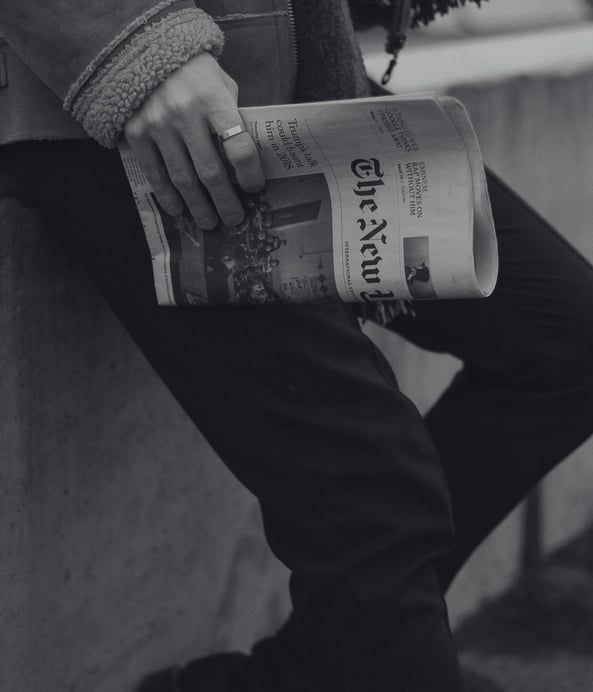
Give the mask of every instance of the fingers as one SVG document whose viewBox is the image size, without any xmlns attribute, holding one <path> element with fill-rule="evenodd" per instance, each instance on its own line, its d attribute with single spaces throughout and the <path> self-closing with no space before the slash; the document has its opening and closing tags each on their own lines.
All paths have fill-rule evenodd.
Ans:
<svg viewBox="0 0 593 692">
<path fill-rule="evenodd" d="M 252 193 L 263 189 L 265 182 L 257 148 L 249 133 L 245 132 L 231 138 L 223 144 L 224 157 L 213 140 L 212 133 L 218 134 L 243 123 L 237 107 L 237 86 L 210 55 L 202 54 L 182 67 L 154 92 L 126 126 L 125 135 L 160 203 L 167 213 L 180 214 L 185 204 L 200 227 L 210 229 L 217 225 L 219 216 L 227 225 L 237 225 L 243 220 L 245 213 L 227 167 L 232 168 L 238 185 L 246 191 Z"/>
<path fill-rule="evenodd" d="M 210 230 L 216 227 L 219 221 L 217 213 L 197 175 L 194 166 L 182 141 L 173 131 L 164 129 L 152 138 L 141 136 L 135 137 L 133 132 L 127 133 L 128 140 L 133 149 L 143 171 L 164 211 L 173 216 L 181 214 L 184 207 L 184 202 L 198 225 L 205 230 Z"/>
<path fill-rule="evenodd" d="M 233 168 L 239 186 L 248 193 L 259 192 L 265 186 L 265 179 L 257 148 L 251 136 L 247 131 L 229 138 L 222 144 L 228 164 Z M 212 103 L 208 113 L 209 124 L 212 131 L 218 135 L 239 125 L 243 125 L 243 120 L 238 110 L 237 105 L 238 92 L 236 83 L 225 75 L 226 92 L 221 92 L 218 99 Z"/>
<path fill-rule="evenodd" d="M 234 188 L 228 172 L 213 139 L 206 122 L 195 122 L 181 124 L 180 130 L 190 158 L 197 175 L 207 191 L 221 219 L 228 225 L 239 225 L 246 214 L 240 200 Z"/>
<path fill-rule="evenodd" d="M 199 227 L 205 230 L 212 230 L 217 226 L 219 221 L 217 212 L 205 188 L 200 180 L 184 143 L 179 136 L 163 133 L 156 137 L 156 143 L 159 148 L 167 170 L 170 182 L 176 191 L 183 199 L 189 211 Z M 242 219 L 242 210 L 239 204 L 240 214 Z"/>
<path fill-rule="evenodd" d="M 171 182 L 167 169 L 157 147 L 151 139 L 140 138 L 136 141 L 128 135 L 128 142 L 132 148 L 137 159 L 160 204 L 167 214 L 174 216 L 180 214 L 183 209 L 183 202 L 181 196 Z"/>
<path fill-rule="evenodd" d="M 223 146 L 228 163 L 233 167 L 236 176 L 237 182 L 243 190 L 249 193 L 254 193 L 259 191 L 265 186 L 265 180 L 257 148 L 249 133 L 245 132 L 234 136 L 224 142 Z M 231 127 L 217 131 L 220 133 Z"/>
<path fill-rule="evenodd" d="M 200 123 L 195 118 L 186 117 L 181 121 L 180 130 L 200 178 L 207 188 L 222 218 L 226 221 L 231 216 L 236 216 L 238 199 L 230 184 L 229 178 L 216 146 L 212 140 L 211 131 L 219 135 L 225 131 L 243 123 L 233 95 L 229 91 L 223 92 L 210 101 L 205 120 Z M 233 169 L 238 185 L 249 194 L 259 191 L 266 185 L 257 148 L 251 136 L 247 131 L 230 138 L 222 144 L 227 165 Z"/>
</svg>

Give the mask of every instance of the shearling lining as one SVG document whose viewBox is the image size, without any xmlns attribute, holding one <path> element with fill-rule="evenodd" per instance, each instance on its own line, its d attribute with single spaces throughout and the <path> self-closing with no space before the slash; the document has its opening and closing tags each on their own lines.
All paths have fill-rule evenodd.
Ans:
<svg viewBox="0 0 593 692">
<path fill-rule="evenodd" d="M 192 8 L 171 13 L 133 35 L 126 46 L 111 61 L 104 64 L 82 88 L 75 99 L 71 109 L 72 114 L 90 136 L 107 148 L 114 148 L 127 122 L 149 95 L 175 71 L 193 57 L 203 52 L 210 52 L 217 58 L 222 51 L 224 40 L 222 32 L 211 17 L 200 9 Z"/>
</svg>

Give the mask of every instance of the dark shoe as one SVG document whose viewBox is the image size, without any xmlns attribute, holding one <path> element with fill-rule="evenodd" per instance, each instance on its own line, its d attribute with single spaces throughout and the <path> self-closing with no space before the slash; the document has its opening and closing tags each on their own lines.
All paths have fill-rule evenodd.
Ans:
<svg viewBox="0 0 593 692">
<path fill-rule="evenodd" d="M 152 673 L 141 682 L 136 692 L 254 692 L 254 688 L 250 681 L 248 671 L 249 656 L 239 653 L 222 653 L 194 660 L 182 667 L 173 667 Z"/>
</svg>

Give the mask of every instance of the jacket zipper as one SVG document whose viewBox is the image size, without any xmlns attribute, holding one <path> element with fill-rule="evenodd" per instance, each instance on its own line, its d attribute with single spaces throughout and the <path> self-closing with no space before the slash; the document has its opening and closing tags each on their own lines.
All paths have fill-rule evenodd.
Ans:
<svg viewBox="0 0 593 692">
<path fill-rule="evenodd" d="M 298 72 L 299 66 L 299 55 L 296 31 L 296 25 L 294 13 L 293 0 L 285 0 L 288 16 L 292 45 L 292 51 L 295 70 Z"/>
<path fill-rule="evenodd" d="M 389 28 L 386 46 L 386 51 L 392 55 L 388 66 L 381 80 L 381 85 L 385 86 L 390 80 L 400 52 L 405 44 L 412 14 L 412 4 L 411 0 L 400 0 L 399 5 L 395 8 L 391 26 Z"/>
</svg>

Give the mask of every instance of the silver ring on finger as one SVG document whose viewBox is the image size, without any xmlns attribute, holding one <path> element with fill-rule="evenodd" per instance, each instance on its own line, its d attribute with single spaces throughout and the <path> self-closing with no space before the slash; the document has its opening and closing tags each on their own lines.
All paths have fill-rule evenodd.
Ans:
<svg viewBox="0 0 593 692">
<path fill-rule="evenodd" d="M 221 145 L 230 139 L 245 132 L 247 132 L 247 128 L 242 124 L 223 131 L 222 133 L 218 134 L 218 138 Z"/>
</svg>

